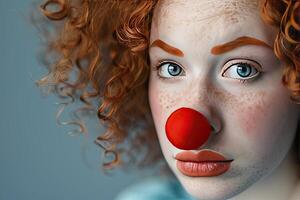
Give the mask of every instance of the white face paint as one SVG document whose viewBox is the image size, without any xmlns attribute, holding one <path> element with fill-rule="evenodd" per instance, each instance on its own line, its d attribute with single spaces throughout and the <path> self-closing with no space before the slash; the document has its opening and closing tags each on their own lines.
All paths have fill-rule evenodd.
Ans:
<svg viewBox="0 0 300 200">
<path fill-rule="evenodd" d="M 281 84 L 281 78 L 283 71 L 283 65 L 277 59 L 271 49 L 256 45 L 248 45 L 240 47 L 219 55 L 212 55 L 211 50 L 214 46 L 232 41 L 237 38 L 244 36 L 253 37 L 273 46 L 276 30 L 264 24 L 259 15 L 258 3 L 251 0 L 215 0 L 211 1 L 203 0 L 161 0 L 155 9 L 151 29 L 150 45 L 155 40 L 159 39 L 170 45 L 179 49 L 184 53 L 183 57 L 173 55 L 157 47 L 151 47 L 149 52 L 152 69 L 156 67 L 162 61 L 176 62 L 183 72 L 176 76 L 171 76 L 167 70 L 168 65 L 163 65 L 158 71 L 152 70 L 150 75 L 149 90 L 149 101 L 156 129 L 164 156 L 169 166 L 184 187 L 192 196 L 202 199 L 224 199 L 232 197 L 243 191 L 259 180 L 269 174 L 281 163 L 291 146 L 294 139 L 299 115 L 297 105 L 290 101 L 288 90 Z M 196 151 L 203 149 L 209 149 L 217 151 L 229 158 L 234 159 L 229 170 L 222 175 L 210 177 L 190 177 L 183 174 L 176 167 L 175 155 L 182 151 L 171 144 L 166 137 L 165 126 L 167 119 L 171 113 L 181 107 L 188 107 L 197 110 L 206 116 L 219 133 L 212 135 L 208 142 Z M 250 64 L 247 69 L 251 68 L 253 74 L 246 77 L 241 77 L 236 64 L 241 62 Z M 242 82 L 238 79 L 247 79 L 248 81 Z M 166 78 L 161 80 L 160 75 Z M 231 65 L 230 69 L 223 73 Z"/>
</svg>

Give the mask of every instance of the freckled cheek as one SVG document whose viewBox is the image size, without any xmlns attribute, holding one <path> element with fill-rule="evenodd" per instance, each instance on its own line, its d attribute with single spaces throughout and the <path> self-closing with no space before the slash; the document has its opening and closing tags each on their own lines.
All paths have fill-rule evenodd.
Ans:
<svg viewBox="0 0 300 200">
<path fill-rule="evenodd" d="M 168 106 L 168 101 L 161 97 L 161 93 L 163 92 L 158 89 L 153 87 L 149 89 L 149 101 L 152 114 L 154 122 L 157 128 L 162 129 L 164 119 L 166 116 L 167 111 L 169 107 Z"/>
<path fill-rule="evenodd" d="M 239 153 L 248 155 L 248 159 L 256 159 L 264 157 L 265 153 L 269 152 L 268 137 L 271 134 L 267 131 L 270 131 L 266 120 L 264 116 L 264 111 L 259 106 L 255 105 L 243 106 L 242 105 L 241 109 L 237 109 L 231 114 L 232 118 L 232 124 L 235 124 L 232 129 L 229 133 L 231 132 L 232 136 L 232 143 L 236 143 L 242 149 L 239 149 Z"/>
<path fill-rule="evenodd" d="M 171 153 L 170 149 L 172 149 L 173 148 L 171 144 L 168 140 L 166 136 L 165 129 L 165 124 L 168 117 L 172 111 L 173 107 L 174 107 L 178 106 L 175 104 L 175 99 L 171 98 L 167 94 L 165 90 L 159 89 L 149 88 L 149 101 L 152 114 L 152 115 L 156 129 L 157 134 L 159 139 L 163 154 L 164 154 L 167 160 L 171 158 Z"/>
<path fill-rule="evenodd" d="M 270 106 L 264 106 L 258 103 L 254 103 L 254 104 L 246 106 L 238 113 L 236 115 L 237 126 L 239 126 L 243 139 L 245 142 L 245 146 L 249 147 L 254 148 L 258 151 L 259 150 L 264 151 L 268 148 L 273 145 L 274 140 L 278 134 L 278 129 L 277 125 L 280 120 L 280 116 L 278 116 L 278 113 L 274 113 Z"/>
<path fill-rule="evenodd" d="M 149 99 L 151 110 L 153 117 L 155 125 L 159 134 L 165 133 L 165 124 L 167 119 L 172 112 L 178 108 L 182 106 L 178 105 L 183 103 L 182 99 L 180 99 L 180 95 L 176 93 L 169 92 L 163 89 L 159 88 L 150 88 L 149 95 Z"/>
<path fill-rule="evenodd" d="M 178 91 L 174 90 L 175 91 L 170 91 L 170 88 L 165 88 L 168 86 L 160 86 L 155 81 L 151 83 L 150 84 L 149 91 L 148 93 L 150 105 L 153 116 L 155 123 L 163 123 L 169 117 L 167 116 L 176 109 L 179 105 L 178 104 L 183 100 L 179 98 L 182 96 Z"/>
<path fill-rule="evenodd" d="M 150 106 L 154 122 L 156 126 L 160 124 L 162 121 L 164 115 L 164 111 L 162 106 L 158 98 L 154 95 L 150 95 L 149 98 Z"/>
<path fill-rule="evenodd" d="M 265 125 L 264 119 L 265 113 L 264 114 L 265 111 L 258 105 L 253 105 L 249 106 L 245 106 L 234 116 L 237 116 L 237 121 L 238 123 L 241 127 L 243 131 L 243 135 L 244 134 L 249 137 L 256 137 L 256 135 L 260 132 L 259 129 L 263 126 Z"/>
</svg>

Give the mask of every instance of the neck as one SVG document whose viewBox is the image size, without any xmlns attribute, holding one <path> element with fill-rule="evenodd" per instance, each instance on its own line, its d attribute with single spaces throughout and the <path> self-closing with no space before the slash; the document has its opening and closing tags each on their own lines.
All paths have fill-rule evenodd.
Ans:
<svg viewBox="0 0 300 200">
<path fill-rule="evenodd" d="M 296 153 L 291 149 L 288 154 L 278 168 L 273 171 L 270 175 L 264 178 L 256 183 L 248 189 L 239 195 L 231 199 L 234 200 L 266 199 L 279 200 L 286 200 L 292 197 L 300 179 L 299 169 L 299 165 Z"/>
</svg>

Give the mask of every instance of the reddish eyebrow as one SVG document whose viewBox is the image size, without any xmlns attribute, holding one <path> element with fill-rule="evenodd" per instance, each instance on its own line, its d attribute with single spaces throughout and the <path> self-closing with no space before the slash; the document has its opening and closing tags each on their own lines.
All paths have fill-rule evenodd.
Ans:
<svg viewBox="0 0 300 200">
<path fill-rule="evenodd" d="M 250 37 L 244 36 L 242 36 L 232 41 L 219 45 L 216 46 L 211 49 L 211 53 L 214 55 L 217 55 L 225 53 L 239 47 L 247 45 L 255 45 L 264 46 L 272 49 L 273 48 L 266 43 L 258 39 Z"/>
<path fill-rule="evenodd" d="M 153 47 L 159 47 L 165 51 L 171 54 L 176 56 L 183 57 L 184 55 L 184 53 L 179 49 L 170 45 L 159 39 L 155 40 L 150 46 L 150 48 Z"/>
</svg>

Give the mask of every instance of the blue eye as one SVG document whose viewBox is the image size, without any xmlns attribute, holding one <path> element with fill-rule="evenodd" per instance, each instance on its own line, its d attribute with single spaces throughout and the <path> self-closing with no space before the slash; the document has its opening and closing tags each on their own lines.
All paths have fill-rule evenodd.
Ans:
<svg viewBox="0 0 300 200">
<path fill-rule="evenodd" d="M 261 73 L 258 69 L 260 69 L 261 68 L 259 64 L 256 62 L 250 60 L 244 61 L 239 60 L 239 62 L 237 62 L 233 60 L 231 60 L 227 65 L 229 65 L 222 74 L 223 77 L 226 77 L 235 79 L 244 80 L 251 79 L 257 76 Z"/>
<path fill-rule="evenodd" d="M 242 77 L 247 77 L 251 74 L 252 70 L 252 67 L 247 64 L 237 64 L 237 73 Z"/>
<path fill-rule="evenodd" d="M 178 76 L 182 74 L 183 72 L 182 66 L 181 68 L 178 64 L 171 62 L 165 62 L 161 63 L 158 67 L 159 73 L 158 71 L 159 75 L 160 76 L 164 78 L 168 78 Z"/>
</svg>

